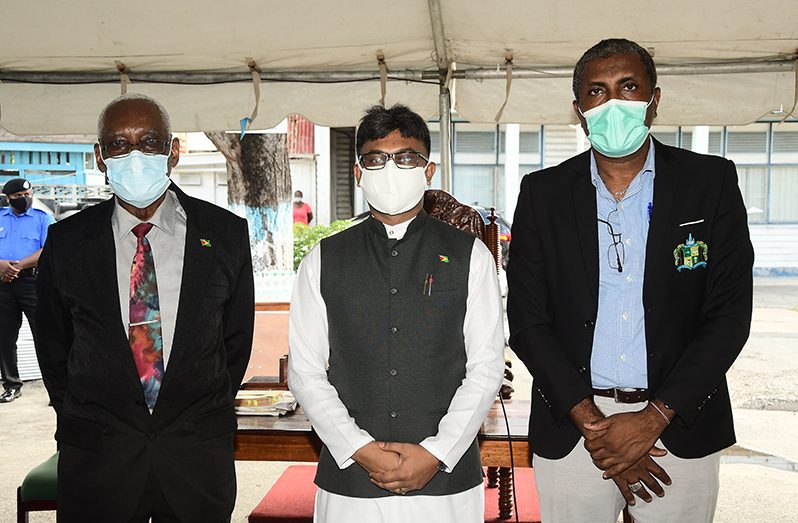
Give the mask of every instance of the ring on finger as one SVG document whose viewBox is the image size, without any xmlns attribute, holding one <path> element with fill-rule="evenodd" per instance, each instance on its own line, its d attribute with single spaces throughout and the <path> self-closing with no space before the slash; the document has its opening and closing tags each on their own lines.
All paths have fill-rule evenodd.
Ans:
<svg viewBox="0 0 798 523">
<path fill-rule="evenodd" d="M 643 485 L 641 481 L 636 482 L 628 485 L 631 492 L 636 493 L 642 489 Z"/>
</svg>

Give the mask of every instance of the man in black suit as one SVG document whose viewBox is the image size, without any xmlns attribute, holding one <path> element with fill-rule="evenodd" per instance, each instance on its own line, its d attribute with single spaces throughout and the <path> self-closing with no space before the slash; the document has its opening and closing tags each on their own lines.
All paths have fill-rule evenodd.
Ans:
<svg viewBox="0 0 798 523">
<path fill-rule="evenodd" d="M 52 226 L 41 256 L 37 316 L 43 331 L 37 351 L 43 377 L 57 415 L 59 458 L 58 520 L 116 522 L 229 521 L 236 495 L 233 443 L 236 421 L 232 403 L 250 357 L 254 318 L 254 293 L 247 222 L 214 205 L 189 197 L 168 179 L 179 158 L 179 139 L 171 138 L 168 114 L 154 99 L 135 94 L 121 97 L 108 104 L 99 118 L 96 158 L 116 196 Z"/>
<path fill-rule="evenodd" d="M 534 376 L 530 435 L 543 521 L 615 521 L 626 502 L 637 521 L 711 521 L 717 499 L 719 451 L 735 442 L 730 403 L 725 374 L 748 338 L 752 306 L 752 248 L 734 163 L 663 145 L 648 135 L 660 101 L 653 61 L 645 49 L 625 39 L 602 40 L 582 56 L 574 71 L 574 109 L 593 148 L 552 168 L 524 177 L 512 231 L 508 308 L 512 347 Z M 636 496 L 647 502 L 635 505 Z M 653 501 L 649 490 L 661 498 Z"/>
</svg>

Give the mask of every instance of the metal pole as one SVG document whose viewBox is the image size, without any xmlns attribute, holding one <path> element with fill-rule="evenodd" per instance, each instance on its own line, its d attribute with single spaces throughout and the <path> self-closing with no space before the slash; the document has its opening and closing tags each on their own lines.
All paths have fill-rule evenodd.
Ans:
<svg viewBox="0 0 798 523">
<path fill-rule="evenodd" d="M 763 61 L 678 64 L 657 64 L 657 74 L 663 76 L 678 75 L 733 74 L 781 72 L 794 71 L 797 55 L 790 55 L 782 58 Z M 131 71 L 127 72 L 130 80 L 137 83 L 208 84 L 252 82 L 251 72 L 162 72 Z M 0 81 L 29 83 L 54 84 L 119 83 L 119 72 L 83 72 L 13 71 L 0 71 Z M 371 71 L 261 71 L 261 81 L 320 83 L 379 81 L 379 72 Z M 519 66 L 513 68 L 513 79 L 538 78 L 571 78 L 573 73 L 573 66 Z M 446 67 L 436 70 L 405 70 L 391 71 L 388 80 L 411 81 L 440 81 L 441 72 Z M 504 80 L 507 73 L 493 68 L 471 68 L 452 71 L 452 78 L 475 80 L 497 79 Z M 436 53 L 442 54 L 445 47 Z"/>
<path fill-rule="evenodd" d="M 445 71 L 449 67 L 448 54 L 446 49 L 442 15 L 440 3 L 440 0 L 428 0 L 428 8 L 430 15 L 431 27 L 433 34 L 433 39 L 436 55 L 436 60 L 439 70 Z"/>
<path fill-rule="evenodd" d="M 452 158 L 451 135 L 451 121 L 450 90 L 441 84 L 440 89 L 439 103 L 440 149 L 441 166 L 440 164 L 441 187 L 444 191 L 452 193 Z"/>
</svg>

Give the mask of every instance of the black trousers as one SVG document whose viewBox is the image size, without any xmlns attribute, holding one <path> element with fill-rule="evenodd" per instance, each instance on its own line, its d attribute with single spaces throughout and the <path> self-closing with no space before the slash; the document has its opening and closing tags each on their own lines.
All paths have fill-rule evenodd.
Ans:
<svg viewBox="0 0 798 523">
<path fill-rule="evenodd" d="M 17 360 L 17 341 L 22 321 L 22 313 L 26 316 L 35 340 L 36 336 L 35 313 L 37 300 L 36 293 L 36 276 L 31 274 L 23 274 L 10 283 L 0 282 L 0 370 L 2 374 L 3 388 L 8 389 L 19 389 L 23 386 L 19 376 Z"/>
</svg>

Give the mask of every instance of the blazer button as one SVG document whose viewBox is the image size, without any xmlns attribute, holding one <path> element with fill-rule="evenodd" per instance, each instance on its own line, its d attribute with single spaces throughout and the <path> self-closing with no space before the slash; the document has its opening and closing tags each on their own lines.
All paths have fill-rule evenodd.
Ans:
<svg viewBox="0 0 798 523">
<path fill-rule="evenodd" d="M 395 288 L 391 288 L 390 291 L 391 294 L 393 295 L 397 294 L 398 290 Z"/>
<path fill-rule="evenodd" d="M 390 369 L 389 373 L 390 373 L 391 376 L 396 376 L 398 373 L 399 372 L 395 369 Z"/>
<path fill-rule="evenodd" d="M 391 256 L 394 257 L 398 256 L 398 251 L 394 250 L 391 251 Z"/>
<path fill-rule="evenodd" d="M 587 369 L 583 366 L 579 369 L 580 374 L 584 374 L 583 375 L 587 373 Z"/>
<path fill-rule="evenodd" d="M 397 332 L 398 330 L 399 329 L 395 326 L 392 326 L 390 329 L 390 331 L 392 334 Z"/>
<path fill-rule="evenodd" d="M 398 416 L 398 412 L 394 411 L 391 411 L 390 413 L 390 417 L 393 418 L 399 417 Z"/>
<path fill-rule="evenodd" d="M 585 321 L 584 326 L 587 328 L 593 328 L 595 324 L 594 321 L 590 320 L 586 320 L 588 321 Z"/>
</svg>

